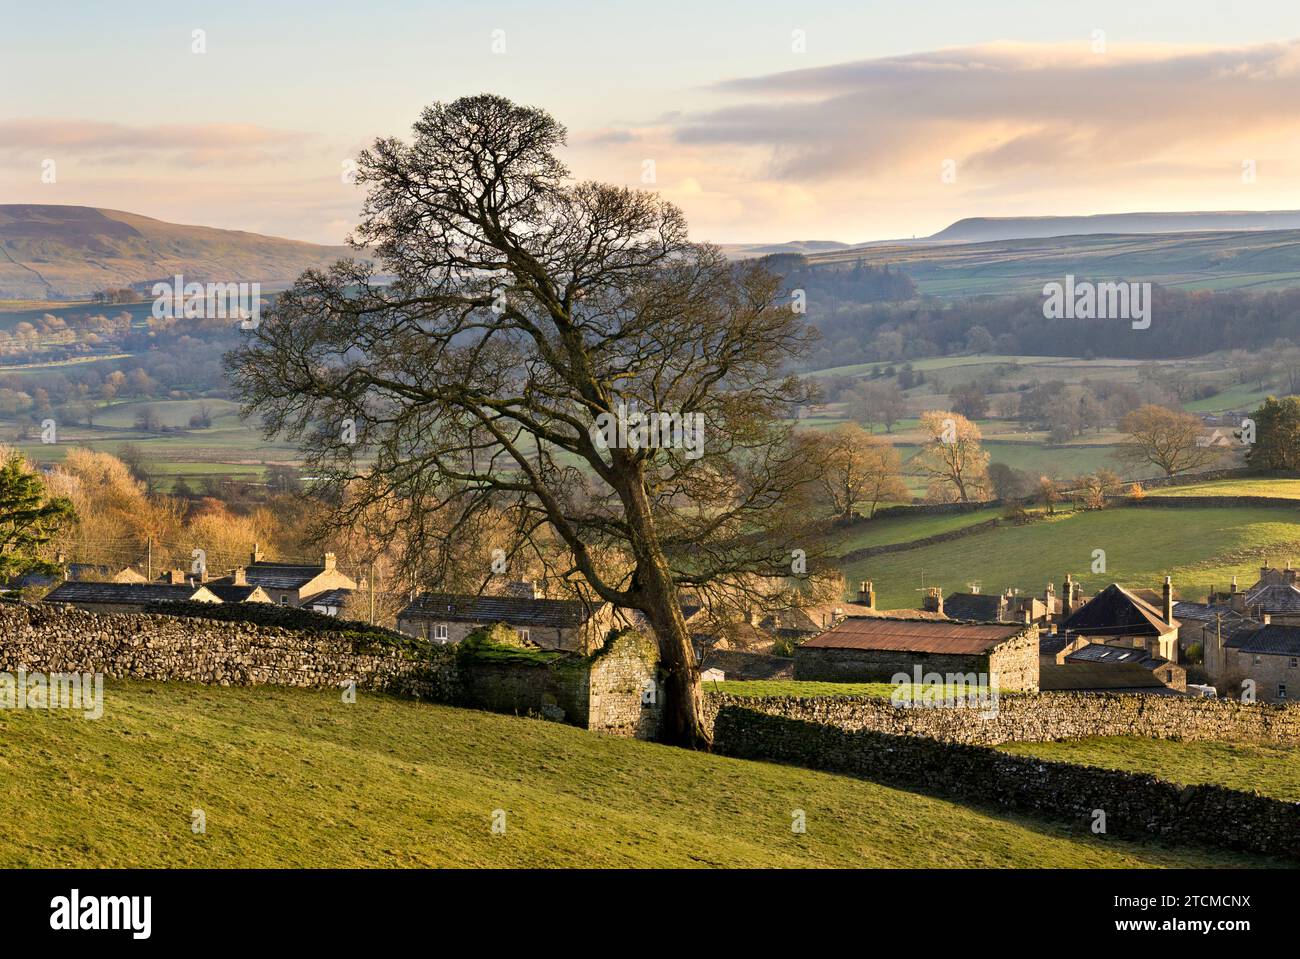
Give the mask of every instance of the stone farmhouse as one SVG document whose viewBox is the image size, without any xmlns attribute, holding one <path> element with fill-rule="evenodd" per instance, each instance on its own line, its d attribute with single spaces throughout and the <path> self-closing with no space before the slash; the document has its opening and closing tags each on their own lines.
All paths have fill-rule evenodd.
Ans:
<svg viewBox="0 0 1300 959">
<path fill-rule="evenodd" d="M 1174 616 L 1171 578 L 1166 577 L 1163 592 L 1163 609 L 1158 609 L 1134 592 L 1112 583 L 1087 602 L 1063 618 L 1058 631 L 1087 639 L 1092 642 L 1144 649 L 1150 656 L 1162 658 L 1172 663 L 1178 662 L 1179 623 Z"/>
<path fill-rule="evenodd" d="M 798 680 L 841 682 L 888 682 L 898 673 L 912 674 L 918 665 L 923 672 L 944 674 L 955 673 L 997 674 L 1000 690 L 1037 691 L 1039 678 L 1038 627 L 1026 624 L 965 623 L 933 619 L 905 619 L 877 616 L 853 616 L 795 648 L 794 676 Z"/>
<path fill-rule="evenodd" d="M 173 585 L 158 583 L 111 583 L 66 581 L 44 596 L 43 603 L 65 603 L 90 611 L 109 613 L 141 612 L 152 602 L 196 602 L 219 603 L 223 600 L 206 585 Z"/>
<path fill-rule="evenodd" d="M 326 552 L 320 565 L 270 562 L 263 559 L 259 547 L 255 545 L 248 566 L 237 570 L 230 576 L 217 579 L 212 582 L 224 582 L 234 585 L 248 585 L 260 587 L 276 604 L 301 607 L 311 605 L 311 600 L 320 595 L 337 589 L 356 590 L 357 583 L 337 569 L 335 553 Z"/>
</svg>

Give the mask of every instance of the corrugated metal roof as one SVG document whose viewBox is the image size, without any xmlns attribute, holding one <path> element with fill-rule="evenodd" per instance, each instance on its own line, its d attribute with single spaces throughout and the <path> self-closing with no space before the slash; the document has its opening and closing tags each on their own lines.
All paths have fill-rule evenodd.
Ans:
<svg viewBox="0 0 1300 959">
<path fill-rule="evenodd" d="M 1030 627 L 1024 625 L 974 624 L 935 620 L 911 620 L 874 617 L 850 617 L 832 629 L 804 643 L 807 648 L 835 648 L 900 651 L 926 653 L 981 654 L 1027 631 Z"/>
</svg>

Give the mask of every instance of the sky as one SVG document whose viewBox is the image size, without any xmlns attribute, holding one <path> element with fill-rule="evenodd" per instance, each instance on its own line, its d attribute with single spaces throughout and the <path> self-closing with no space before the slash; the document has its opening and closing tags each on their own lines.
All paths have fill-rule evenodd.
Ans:
<svg viewBox="0 0 1300 959">
<path fill-rule="evenodd" d="M 125 210 L 163 219 L 329 243 L 341 243 L 355 223 L 361 196 L 345 175 L 345 164 L 378 136 L 409 136 L 411 124 L 428 103 L 489 91 L 547 109 L 570 131 L 564 158 L 574 176 L 657 190 L 685 210 L 694 238 L 713 242 L 864 241 L 928 235 L 963 217 L 1071 215 L 1141 211 L 1300 209 L 1300 8 L 1294 1 L 910 0 L 793 3 L 770 0 L 463 2 L 297 0 L 0 2 L 0 203 L 79 204 Z"/>
</svg>

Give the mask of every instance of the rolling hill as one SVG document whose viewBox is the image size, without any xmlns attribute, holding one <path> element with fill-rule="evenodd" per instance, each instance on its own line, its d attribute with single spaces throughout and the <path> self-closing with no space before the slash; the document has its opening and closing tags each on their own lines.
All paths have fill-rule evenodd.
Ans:
<svg viewBox="0 0 1300 959">
<path fill-rule="evenodd" d="M 323 266 L 355 252 L 344 246 L 324 246 L 245 232 L 173 224 L 127 212 L 78 206 L 20 204 L 0 206 L 0 299 L 83 299 L 98 290 L 143 284 L 180 275 L 197 282 L 283 282 L 292 280 L 305 269 Z"/>
<path fill-rule="evenodd" d="M 1084 278 L 1155 282 L 1166 286 L 1190 289 L 1271 288 L 1300 285 L 1300 229 L 1233 231 L 1095 234 L 1007 239 L 983 242 L 876 245 L 810 254 L 806 259 L 811 266 L 830 266 L 863 260 L 875 266 L 889 265 L 914 279 L 922 293 L 943 296 L 1040 292 L 1044 283 L 1071 274 Z"/>
<path fill-rule="evenodd" d="M 978 217 L 961 219 L 928 238 L 928 242 L 984 242 L 1002 240 L 1106 234 L 1144 234 L 1225 231 L 1288 230 L 1300 229 L 1300 211 L 1217 211 L 1104 214 L 1084 216 L 1002 217 Z"/>
</svg>

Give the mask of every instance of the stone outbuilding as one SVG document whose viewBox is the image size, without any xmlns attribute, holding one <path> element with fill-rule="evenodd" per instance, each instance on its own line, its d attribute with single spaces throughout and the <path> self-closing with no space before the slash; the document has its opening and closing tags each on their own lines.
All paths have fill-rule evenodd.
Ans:
<svg viewBox="0 0 1300 959">
<path fill-rule="evenodd" d="M 908 619 L 854 616 L 795 648 L 795 679 L 837 682 L 889 682 L 897 673 L 913 674 L 918 666 L 922 673 L 969 674 L 997 675 L 999 689 L 1010 691 L 1036 691 L 1038 687 L 1039 663 L 1038 627 L 1030 624 L 980 624 L 931 619 Z"/>
</svg>

